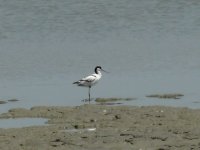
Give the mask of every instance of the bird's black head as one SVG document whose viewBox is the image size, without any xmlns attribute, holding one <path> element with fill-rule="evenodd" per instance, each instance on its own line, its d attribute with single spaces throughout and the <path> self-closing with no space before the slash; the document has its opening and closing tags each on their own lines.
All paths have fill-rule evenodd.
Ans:
<svg viewBox="0 0 200 150">
<path fill-rule="evenodd" d="M 96 66 L 94 71 L 96 72 L 94 73 L 98 73 L 98 70 L 102 70 L 101 66 Z"/>
</svg>

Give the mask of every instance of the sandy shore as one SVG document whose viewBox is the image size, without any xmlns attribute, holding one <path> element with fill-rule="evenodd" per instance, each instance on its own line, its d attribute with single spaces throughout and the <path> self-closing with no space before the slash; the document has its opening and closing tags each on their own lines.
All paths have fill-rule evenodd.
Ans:
<svg viewBox="0 0 200 150">
<path fill-rule="evenodd" d="M 12 129 L 0 129 L 0 149 L 3 150 L 48 150 L 117 150 L 127 150 L 131 149 L 138 150 L 181 150 L 200 149 L 200 110 L 194 110 L 186 108 L 177 108 L 156 106 L 150 107 L 117 106 L 86 105 L 75 107 L 34 107 L 29 110 L 21 108 L 17 109 L 13 109 L 6 113 L 0 115 L 0 118 L 41 117 L 50 119 L 47 126 L 36 126 Z"/>
</svg>

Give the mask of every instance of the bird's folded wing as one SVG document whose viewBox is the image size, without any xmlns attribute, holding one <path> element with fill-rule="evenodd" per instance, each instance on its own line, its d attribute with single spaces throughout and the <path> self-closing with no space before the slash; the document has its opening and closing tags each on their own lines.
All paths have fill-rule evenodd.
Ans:
<svg viewBox="0 0 200 150">
<path fill-rule="evenodd" d="M 81 79 L 81 81 L 85 81 L 90 82 L 94 81 L 96 78 L 97 77 L 93 75 L 89 75 L 91 76 L 88 76 L 84 78 Z"/>
</svg>

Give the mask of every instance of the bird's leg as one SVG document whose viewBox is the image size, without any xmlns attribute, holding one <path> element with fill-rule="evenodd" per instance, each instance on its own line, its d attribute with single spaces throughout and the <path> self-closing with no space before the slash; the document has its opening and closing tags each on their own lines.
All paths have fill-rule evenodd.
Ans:
<svg viewBox="0 0 200 150">
<path fill-rule="evenodd" d="M 91 86 L 89 86 L 89 92 L 88 90 L 89 100 L 89 104 L 90 102 L 90 90 Z"/>
</svg>

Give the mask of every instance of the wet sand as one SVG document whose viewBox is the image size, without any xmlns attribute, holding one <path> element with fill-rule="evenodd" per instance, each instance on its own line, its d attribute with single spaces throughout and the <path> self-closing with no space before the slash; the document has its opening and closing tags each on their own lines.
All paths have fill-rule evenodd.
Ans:
<svg viewBox="0 0 200 150">
<path fill-rule="evenodd" d="M 49 119 L 46 126 L 36 126 L 8 129 L 0 129 L 0 150 L 9 150 L 13 149 L 18 150 L 46 150 L 44 149 L 53 150 L 130 150 L 176 150 L 186 150 L 193 149 L 195 150 L 200 149 L 200 110 L 194 110 L 186 108 L 179 108 L 156 106 L 141 107 L 127 106 L 111 106 L 90 104 L 74 107 L 34 107 L 29 110 L 23 108 L 13 109 L 6 113 L 0 115 L 0 118 L 19 118 L 24 117 L 45 118 Z"/>
</svg>

